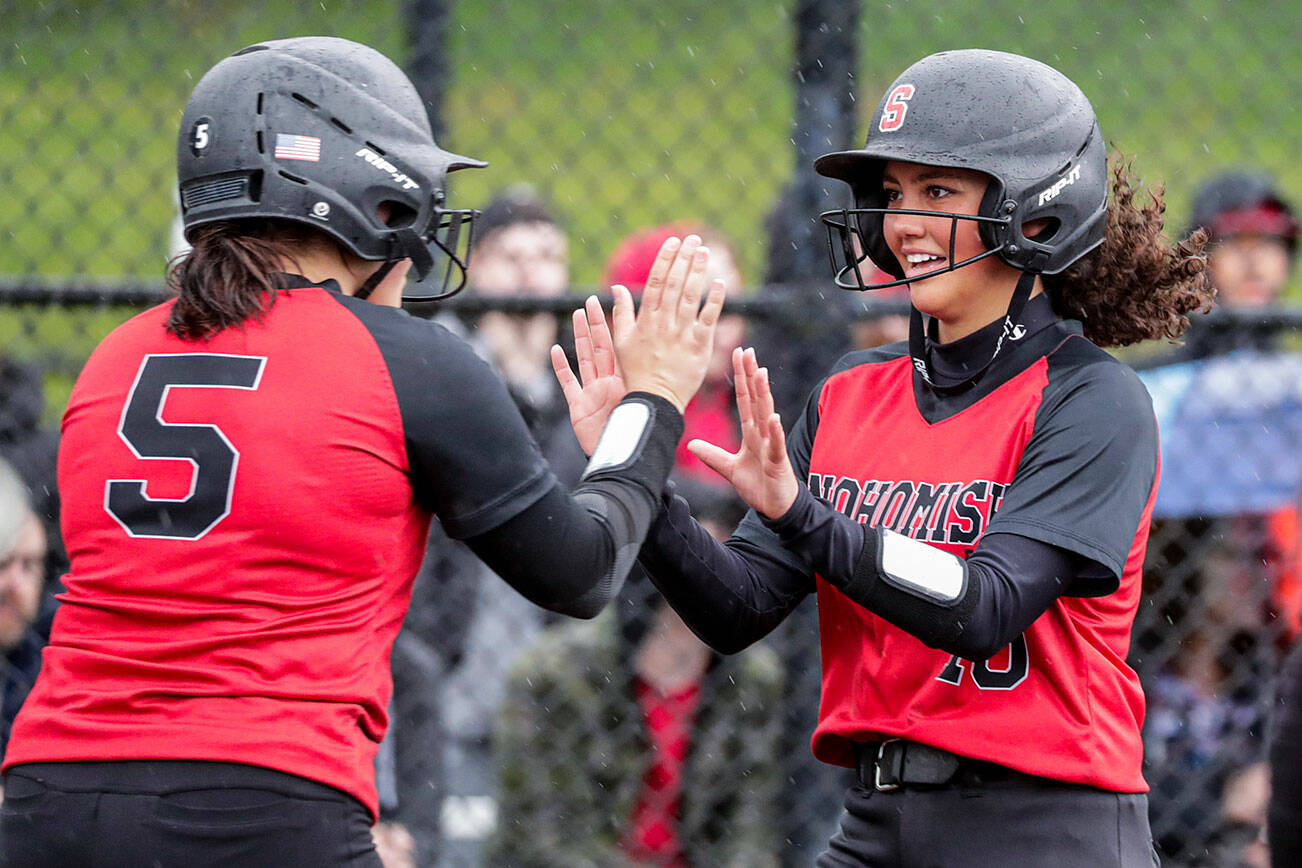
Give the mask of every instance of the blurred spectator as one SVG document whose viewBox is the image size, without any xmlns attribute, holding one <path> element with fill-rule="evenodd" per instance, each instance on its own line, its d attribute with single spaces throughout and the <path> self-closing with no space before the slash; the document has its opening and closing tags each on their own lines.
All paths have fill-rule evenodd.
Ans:
<svg viewBox="0 0 1302 868">
<path fill-rule="evenodd" d="M 1230 868 L 1270 868 L 1271 856 L 1266 834 L 1267 812 L 1270 790 L 1269 768 L 1265 762 L 1258 762 L 1237 771 L 1227 780 L 1221 804 L 1222 832 L 1216 850 L 1213 864 Z"/>
<path fill-rule="evenodd" d="M 822 850 L 837 827 L 845 791 L 854 777 L 850 771 L 816 761 L 809 748 L 819 705 L 821 677 L 816 605 L 812 598 L 798 608 L 774 633 L 769 642 L 777 653 L 791 700 L 783 705 L 778 751 L 782 783 L 776 803 L 778 829 L 783 842 L 781 857 L 783 866 L 808 866 Z M 685 434 L 680 443 L 675 481 L 690 503 L 713 492 L 733 493 L 731 487 L 686 450 L 686 444 L 695 436 L 732 450 L 738 446 L 739 434 L 731 376 L 730 351 L 747 339 L 744 319 L 723 317 L 715 338 L 715 358 L 704 384 L 685 412 Z M 603 277 L 606 284 L 622 283 L 636 294 L 643 288 L 660 244 L 670 235 L 694 232 L 711 248 L 711 268 L 726 282 L 730 296 L 743 286 L 733 245 L 711 227 L 686 221 L 641 231 L 626 238 L 609 257 Z M 808 335 L 802 340 L 786 332 L 780 344 L 764 351 L 777 380 L 801 383 L 798 373 L 811 360 L 804 356 L 812 346 L 820 349 L 813 356 L 822 375 L 828 335 Z M 871 326 L 868 321 L 853 320 L 858 340 L 891 339 L 891 322 Z M 843 325 L 842 313 L 850 312 L 849 293 L 834 288 L 832 299 L 844 305 L 830 318 Z M 903 337 L 907 337 L 907 317 L 902 317 Z M 791 369 L 779 374 L 776 368 L 788 363 Z M 797 406 L 802 406 L 807 394 L 799 394 Z M 788 421 L 797 415 L 789 411 L 782 417 Z M 798 387 L 807 391 L 813 380 Z"/>
<path fill-rule="evenodd" d="M 49 544 L 43 571 L 47 597 L 52 597 L 68 565 L 59 530 L 59 501 L 56 476 L 57 434 L 42 427 L 45 399 L 41 377 L 35 370 L 0 353 L 0 458 L 8 462 L 21 477 L 29 491 L 32 508 L 41 520 Z"/>
<path fill-rule="evenodd" d="M 1212 284 L 1217 288 L 1217 307 L 1242 310 L 1264 307 L 1278 301 L 1287 284 L 1296 255 L 1298 222 L 1293 208 L 1268 175 L 1259 172 L 1235 170 L 1208 179 L 1195 195 L 1188 233 L 1202 228 L 1210 234 L 1209 263 Z M 1232 328 L 1214 317 L 1198 320 L 1186 335 L 1183 359 L 1201 358 L 1239 348 L 1274 349 L 1276 332 L 1250 324 Z"/>
<path fill-rule="evenodd" d="M 42 619 L 44 574 L 47 540 L 42 523 L 31 507 L 27 489 L 16 471 L 0 458 L 0 650 L 4 655 L 3 691 L 0 695 L 0 759 L 4 754 L 12 724 L 39 672 L 41 661 L 41 650 L 48 641 L 49 612 Z"/>
<path fill-rule="evenodd" d="M 491 736 L 509 670 L 517 658 L 511 649 L 524 649 L 550 620 L 548 614 L 507 589 L 464 545 L 448 538 L 434 521 L 425 561 L 416 579 L 412 605 L 392 655 L 395 687 L 392 715 L 394 805 L 387 815 L 413 837 L 415 865 L 478 866 L 483 864 L 481 850 L 497 821 Z M 559 335 L 558 317 L 550 313 L 519 314 L 493 311 L 467 323 L 447 313 L 435 320 L 464 336 L 476 351 L 498 371 L 559 480 L 569 485 L 576 483 L 586 461 L 570 426 L 567 406 L 553 374 L 548 351 Z M 569 285 L 567 237 L 546 203 L 527 186 L 504 189 L 486 206 L 477 222 L 467 291 L 484 297 L 563 296 Z"/>
<path fill-rule="evenodd" d="M 1271 679 L 1278 653 L 1266 628 L 1271 608 L 1269 580 L 1260 559 L 1244 549 L 1253 535 L 1229 520 L 1213 524 L 1212 544 L 1198 563 L 1200 568 L 1172 602 L 1184 609 L 1168 611 L 1163 633 L 1182 639 L 1146 684 L 1148 706 L 1145 734 L 1146 776 L 1152 788 L 1150 795 L 1153 832 L 1167 864 L 1178 866 L 1223 866 L 1225 842 L 1234 835 L 1220 806 L 1228 784 L 1248 768 L 1263 761 Z"/>
<path fill-rule="evenodd" d="M 740 314 L 727 314 L 726 309 L 716 328 L 713 356 L 703 384 L 684 412 L 685 431 L 678 448 L 674 478 L 690 502 L 696 490 L 732 493 L 732 488 L 687 449 L 687 442 L 696 437 L 733 451 L 741 444 L 731 379 L 733 349 L 742 345 L 746 337 L 746 321 Z M 736 297 L 744 288 L 734 244 L 720 232 L 707 225 L 690 222 L 680 222 L 655 227 L 634 233 L 620 242 L 607 261 L 603 277 L 604 285 L 625 285 L 637 298 L 641 294 L 660 247 L 668 237 L 697 234 L 711 251 L 707 282 L 722 278 L 730 297 Z"/>
<path fill-rule="evenodd" d="M 1226 852 L 1235 830 L 1218 806 L 1231 783 L 1249 781 L 1248 774 L 1264 757 L 1264 737 L 1274 674 L 1281 653 L 1297 634 L 1297 613 L 1302 607 L 1302 578 L 1298 573 L 1296 509 L 1289 505 L 1278 510 L 1155 521 L 1153 535 L 1183 540 L 1182 548 L 1150 575 L 1149 598 L 1168 600 L 1153 609 L 1162 615 L 1136 631 L 1149 703 L 1145 740 L 1153 831 L 1168 865 L 1235 865 Z M 1209 266 L 1219 308 L 1240 312 L 1263 308 L 1278 301 L 1287 284 L 1296 251 L 1298 223 L 1291 205 L 1266 174 L 1233 170 L 1209 179 L 1196 193 L 1187 233 L 1202 229 L 1210 235 Z M 1230 362 L 1210 357 L 1249 351 L 1267 367 L 1279 351 L 1277 332 L 1263 323 L 1231 322 L 1215 315 L 1197 319 L 1185 337 L 1185 345 L 1157 362 L 1176 366 L 1148 372 L 1146 376 L 1187 370 L 1190 382 L 1201 384 Z M 1207 449 L 1196 469 L 1174 461 L 1164 467 L 1165 484 L 1218 486 L 1221 463 L 1235 460 L 1222 449 Z M 1170 437 L 1189 439 L 1172 418 L 1163 428 L 1164 451 Z M 1245 394 L 1244 406 L 1279 398 Z M 1177 648 L 1159 639 L 1179 634 L 1183 640 Z M 1206 385 L 1195 385 L 1191 395 L 1205 395 Z M 1187 478 L 1201 470 L 1207 478 Z"/>
<path fill-rule="evenodd" d="M 568 238 L 546 203 L 529 187 L 515 186 L 500 192 L 484 209 L 476 224 L 476 234 L 469 279 L 469 292 L 480 296 L 558 298 L 569 290 Z M 498 369 L 543 451 L 563 481 L 576 481 L 586 461 L 569 426 L 568 408 L 552 371 L 549 352 L 560 333 L 558 317 L 550 313 L 518 314 L 493 311 L 478 316 L 471 339 L 475 348 Z"/>
<path fill-rule="evenodd" d="M 625 866 L 753 868 L 776 865 L 781 845 L 775 814 L 779 786 L 782 677 L 773 651 L 760 644 L 737 655 L 722 658 L 694 637 L 643 574 L 631 578 L 613 609 L 592 622 L 568 623 L 550 628 L 514 671 L 498 729 L 501 819 L 488 864 L 505 868 L 570 868 L 574 866 Z M 715 536 L 726 537 L 741 515 L 735 502 L 714 498 L 692 504 L 698 518 Z"/>
</svg>

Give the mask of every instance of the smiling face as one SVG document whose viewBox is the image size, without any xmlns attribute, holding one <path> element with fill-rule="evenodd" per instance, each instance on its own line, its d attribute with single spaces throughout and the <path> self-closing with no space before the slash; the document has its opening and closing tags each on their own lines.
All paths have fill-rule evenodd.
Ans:
<svg viewBox="0 0 1302 868">
<path fill-rule="evenodd" d="M 937 319 L 942 343 L 964 337 L 1004 315 L 1020 273 L 994 255 L 950 272 L 938 274 L 909 283 L 911 303 L 920 311 Z M 959 263 L 986 252 L 976 221 L 904 214 L 885 214 L 883 224 L 885 241 L 903 268 L 905 278 L 921 278 L 950 267 L 950 243 L 953 234 L 953 263 Z M 947 214 L 976 215 L 991 178 L 977 171 L 889 161 L 884 168 L 883 187 L 888 208 L 933 211 Z"/>
</svg>

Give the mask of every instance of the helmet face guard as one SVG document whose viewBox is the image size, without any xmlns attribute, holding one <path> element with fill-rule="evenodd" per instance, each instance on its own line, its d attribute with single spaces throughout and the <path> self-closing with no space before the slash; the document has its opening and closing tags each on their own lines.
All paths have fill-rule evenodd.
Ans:
<svg viewBox="0 0 1302 868">
<path fill-rule="evenodd" d="M 425 236 L 421 237 L 408 255 L 412 259 L 417 278 L 409 281 L 403 295 L 403 301 L 423 302 L 440 300 L 455 295 L 465 287 L 473 242 L 474 222 L 480 212 L 473 209 L 442 209 Z"/>
<path fill-rule="evenodd" d="M 912 283 L 952 271 L 1000 253 L 1007 245 L 1002 242 L 984 252 L 955 263 L 954 257 L 957 229 L 960 220 L 1006 228 L 1010 219 L 911 209 L 869 208 L 843 209 L 822 212 L 818 217 L 826 228 L 835 283 L 840 288 L 860 291 L 884 289 Z M 877 262 L 869 252 L 868 234 L 862 228 L 865 224 L 880 227 L 887 214 L 945 218 L 951 221 L 947 265 L 920 276 L 872 283 L 865 281 L 861 264 L 868 262 L 889 273 L 899 271 L 893 255 L 887 263 Z"/>
</svg>

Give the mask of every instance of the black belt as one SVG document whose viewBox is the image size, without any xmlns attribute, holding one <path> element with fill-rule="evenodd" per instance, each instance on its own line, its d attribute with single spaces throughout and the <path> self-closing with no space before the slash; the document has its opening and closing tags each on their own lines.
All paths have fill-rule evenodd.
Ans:
<svg viewBox="0 0 1302 868">
<path fill-rule="evenodd" d="M 969 785 L 979 785 L 984 782 L 1017 778 L 1032 780 L 1036 777 L 993 763 L 970 759 L 932 746 L 900 739 L 888 739 L 880 742 L 870 742 L 860 745 L 856 752 L 857 775 L 861 785 L 880 791 L 890 791 L 906 786 L 943 786 L 960 782 Z"/>
</svg>

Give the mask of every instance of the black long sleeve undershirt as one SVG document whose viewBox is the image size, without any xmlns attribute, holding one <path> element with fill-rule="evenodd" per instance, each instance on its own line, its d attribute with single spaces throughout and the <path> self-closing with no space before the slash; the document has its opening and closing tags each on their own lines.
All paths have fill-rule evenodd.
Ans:
<svg viewBox="0 0 1302 868">
<path fill-rule="evenodd" d="M 352 313 L 371 334 L 388 370 L 401 421 L 414 500 L 434 514 L 450 537 L 465 541 L 476 555 L 529 599 L 549 609 L 578 617 L 593 617 L 617 593 L 656 514 L 683 427 L 681 412 L 666 398 L 642 392 L 630 392 L 613 411 L 595 458 L 571 496 L 559 485 L 500 377 L 463 341 L 444 328 L 399 311 L 340 294 L 337 285 L 327 282 L 333 298 Z M 293 286 L 314 285 L 296 276 Z"/>
<path fill-rule="evenodd" d="M 882 577 L 876 563 L 881 530 L 864 526 L 833 509 L 802 485 L 795 505 L 780 519 L 763 523 L 777 534 L 784 552 L 776 553 L 738 536 L 721 545 L 691 519 L 686 502 L 673 496 L 649 535 L 639 558 L 657 586 L 700 639 L 723 653 L 734 653 L 769 633 L 813 587 L 812 575 L 815 571 L 852 600 L 930 645 L 971 660 L 984 660 L 997 653 L 1045 611 L 1090 562 L 1060 548 L 1014 534 L 1000 533 L 986 535 L 966 563 L 967 578 L 962 595 L 945 605 L 896 587 Z M 794 569 L 795 562 L 807 565 L 805 571 Z"/>
<path fill-rule="evenodd" d="M 662 511 L 650 530 L 638 558 L 654 584 L 687 625 L 701 640 L 723 654 L 742 650 L 774 629 L 814 587 L 810 573 L 795 571 L 761 547 L 736 536 L 721 544 L 692 518 L 686 500 L 674 494 L 672 484 L 666 490 Z"/>
<path fill-rule="evenodd" d="M 464 540 L 476 555 L 527 599 L 549 610 L 580 618 L 593 618 L 617 594 L 661 505 L 656 494 L 666 483 L 683 425 L 681 415 L 666 399 L 644 393 L 631 393 L 628 399 L 640 401 L 654 409 L 640 445 L 621 465 L 593 470 L 592 464 L 581 482 L 571 494 L 556 482 L 534 503 L 499 526 Z"/>
<path fill-rule="evenodd" d="M 550 610 L 577 617 L 590 618 L 600 611 L 608 595 L 602 592 L 591 598 L 590 593 L 599 587 L 610 572 L 614 559 L 613 534 L 568 495 L 558 483 L 533 505 L 498 527 L 465 540 L 470 549 L 491 569 L 531 602 Z"/>
</svg>

